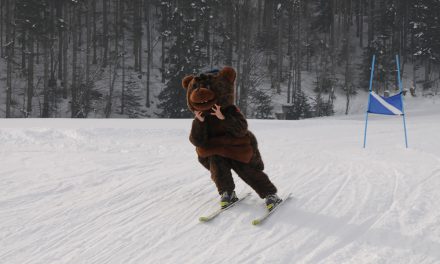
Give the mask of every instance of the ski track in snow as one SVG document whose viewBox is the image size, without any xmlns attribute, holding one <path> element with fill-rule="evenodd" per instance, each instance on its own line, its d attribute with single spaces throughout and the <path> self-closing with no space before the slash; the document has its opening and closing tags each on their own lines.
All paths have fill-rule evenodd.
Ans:
<svg viewBox="0 0 440 264">
<path fill-rule="evenodd" d="M 32 120 L 30 125 L 24 120 L 1 120 L 0 139 L 0 263 L 289 263 L 440 263 L 440 141 L 440 114 L 408 116 L 409 149 L 404 148 L 400 119 L 370 118 L 367 149 L 362 149 L 363 117 L 337 117 L 297 121 L 272 121 L 250 120 L 250 129 L 256 134 L 268 174 L 282 193 L 292 192 L 294 197 L 261 226 L 252 226 L 251 221 L 264 212 L 264 202 L 255 194 L 209 223 L 198 223 L 198 217 L 207 214 L 218 206 L 218 196 L 208 173 L 197 161 L 194 150 L 188 140 L 191 120 L 88 120 L 71 122 L 67 120 Z M 235 176 L 238 194 L 245 194 L 250 188 Z"/>
</svg>

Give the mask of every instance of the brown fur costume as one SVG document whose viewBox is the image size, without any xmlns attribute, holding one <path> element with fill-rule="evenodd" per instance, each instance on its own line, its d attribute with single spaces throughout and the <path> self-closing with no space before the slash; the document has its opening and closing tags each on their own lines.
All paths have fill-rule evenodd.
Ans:
<svg viewBox="0 0 440 264">
<path fill-rule="evenodd" d="M 182 81 L 182 86 L 187 92 L 187 102 L 189 109 L 193 112 L 198 111 L 203 112 L 204 122 L 194 118 L 189 139 L 196 148 L 199 161 L 203 166 L 209 170 L 220 194 L 225 191 L 232 192 L 235 187 L 232 176 L 231 169 L 258 193 L 261 199 L 278 191 L 263 171 L 264 165 L 259 152 L 256 138 L 248 129 L 247 121 L 240 111 L 234 104 L 234 84 L 236 76 L 235 70 L 230 67 L 226 67 L 217 73 L 208 73 L 197 76 L 186 76 Z M 220 105 L 225 119 L 221 120 L 211 113 L 215 104 Z"/>
</svg>

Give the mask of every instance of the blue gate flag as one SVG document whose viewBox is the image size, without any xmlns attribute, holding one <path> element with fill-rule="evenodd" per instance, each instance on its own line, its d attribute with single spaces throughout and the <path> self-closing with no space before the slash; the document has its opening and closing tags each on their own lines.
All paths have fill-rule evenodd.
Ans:
<svg viewBox="0 0 440 264">
<path fill-rule="evenodd" d="M 400 71 L 400 66 L 399 57 L 400 56 L 396 55 L 396 63 L 398 84 L 400 92 L 397 94 L 390 97 L 383 97 L 379 95 L 372 90 L 373 79 L 375 64 L 375 55 L 373 55 L 372 62 L 371 70 L 369 87 L 368 108 L 366 112 L 365 126 L 364 135 L 364 142 L 363 147 L 366 147 L 367 132 L 368 122 L 368 115 L 370 114 L 394 115 L 398 115 L 402 116 L 404 129 L 405 139 L 405 145 L 407 149 L 408 147 L 407 134 L 405 114 L 403 104 L 403 100 L 402 85 Z"/>
<path fill-rule="evenodd" d="M 368 108 L 368 113 L 376 114 L 391 115 L 403 115 L 403 114 L 402 97 L 401 99 L 402 94 L 401 92 L 393 96 L 389 97 L 383 97 L 377 94 L 373 91 L 371 91 L 369 97 L 370 95 L 370 102 Z"/>
</svg>

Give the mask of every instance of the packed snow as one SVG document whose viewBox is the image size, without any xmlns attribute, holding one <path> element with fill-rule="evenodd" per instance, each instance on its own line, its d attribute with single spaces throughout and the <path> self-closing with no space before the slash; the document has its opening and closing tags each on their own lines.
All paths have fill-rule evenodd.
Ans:
<svg viewBox="0 0 440 264">
<path fill-rule="evenodd" d="M 187 141 L 192 120 L 164 120 L 159 119 L 115 120 L 22 119 L 0 120 L 0 263 L 98 263 L 379 263 L 440 263 L 440 104 L 434 101 L 427 104 L 409 103 L 407 110 L 409 149 L 405 148 L 401 117 L 371 116 L 368 131 L 367 148 L 363 150 L 364 115 L 338 116 L 297 121 L 249 120 L 250 128 L 258 138 L 267 173 L 278 187 L 281 195 L 292 192 L 294 198 L 286 203 L 261 226 L 250 225 L 252 220 L 265 212 L 264 202 L 255 194 L 208 223 L 199 223 L 198 218 L 217 209 L 219 197 L 208 173 L 197 161 L 194 147 Z M 243 195 L 251 189 L 235 176 L 238 195 Z"/>
</svg>

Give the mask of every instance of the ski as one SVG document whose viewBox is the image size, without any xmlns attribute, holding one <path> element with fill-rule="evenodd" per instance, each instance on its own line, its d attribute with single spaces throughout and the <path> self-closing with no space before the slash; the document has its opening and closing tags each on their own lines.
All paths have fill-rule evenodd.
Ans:
<svg viewBox="0 0 440 264">
<path fill-rule="evenodd" d="M 210 221 L 219 215 L 223 212 L 229 209 L 237 204 L 246 198 L 251 195 L 250 191 L 249 193 L 247 193 L 242 197 L 240 198 L 235 202 L 229 205 L 228 207 L 219 209 L 213 212 L 207 216 L 201 216 L 199 219 L 200 222 L 208 222 Z"/>
<path fill-rule="evenodd" d="M 253 220 L 252 223 L 252 225 L 259 225 L 261 224 L 273 213 L 285 202 L 289 199 L 291 198 L 291 193 L 290 193 L 284 197 L 282 202 L 280 203 L 270 211 L 267 211 L 265 214 L 258 218 Z"/>
</svg>

